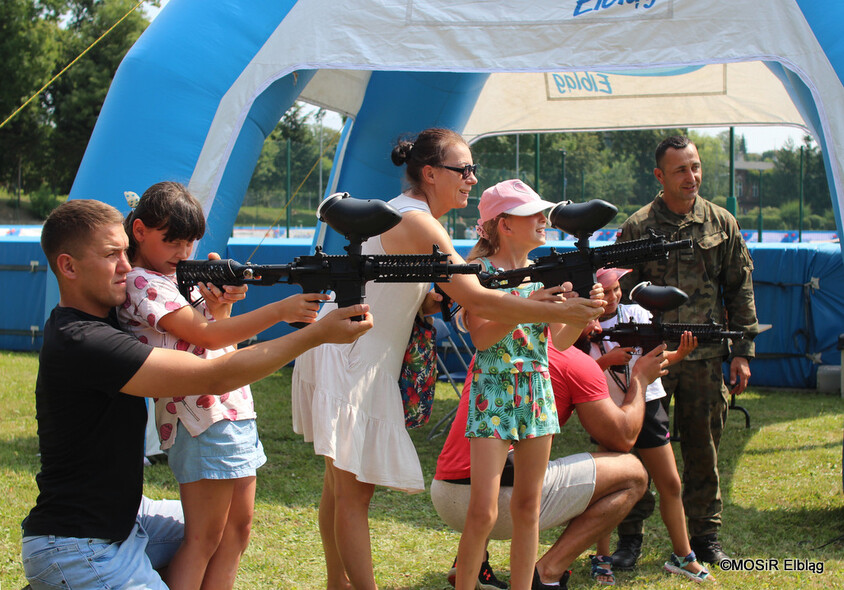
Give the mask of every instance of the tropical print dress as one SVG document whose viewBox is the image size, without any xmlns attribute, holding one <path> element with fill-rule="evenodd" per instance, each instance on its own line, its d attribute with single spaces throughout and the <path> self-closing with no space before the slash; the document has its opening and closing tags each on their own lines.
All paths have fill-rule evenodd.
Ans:
<svg viewBox="0 0 844 590">
<path fill-rule="evenodd" d="M 529 324 L 520 324 L 496 344 L 484 350 L 477 351 L 473 368 L 466 436 L 474 438 L 495 438 L 517 440 L 559 433 L 559 425 L 548 368 L 547 343 L 551 333 L 547 323 Z M 530 283 L 506 291 L 518 296 L 526 298 L 534 291 L 542 288 L 542 284 Z M 479 258 L 486 271 L 495 270 L 487 258 Z"/>
</svg>

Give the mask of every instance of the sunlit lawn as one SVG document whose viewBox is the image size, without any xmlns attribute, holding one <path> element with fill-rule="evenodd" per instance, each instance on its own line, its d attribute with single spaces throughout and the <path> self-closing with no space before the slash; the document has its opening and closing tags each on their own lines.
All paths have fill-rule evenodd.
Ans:
<svg viewBox="0 0 844 590">
<path fill-rule="evenodd" d="M 732 413 L 722 442 L 720 463 L 724 504 L 722 541 L 733 557 L 774 560 L 780 571 L 744 572 L 715 572 L 721 588 L 844 588 L 844 541 L 844 497 L 842 493 L 842 430 L 844 403 L 839 397 L 807 391 L 752 390 L 738 399 L 751 414 L 751 428 L 746 430 L 742 414 Z M 322 462 L 291 428 L 289 368 L 254 385 L 261 437 L 270 461 L 259 471 L 256 513 L 251 545 L 243 560 L 236 588 L 325 588 L 322 554 L 316 521 L 322 478 Z M 18 589 L 26 585 L 19 562 L 20 522 L 35 501 L 38 464 L 33 390 L 37 364 L 36 355 L 0 352 L 0 403 L 4 409 L 0 437 L 0 480 L 4 496 L 0 534 L 0 589 Z M 378 488 L 372 504 L 371 523 L 376 575 L 380 588 L 449 589 L 445 577 L 456 552 L 459 535 L 441 524 L 426 493 L 411 496 Z M 657 514 L 647 521 L 644 553 L 636 572 L 618 574 L 619 586 L 642 588 L 691 588 L 691 582 L 662 573 L 661 567 L 671 547 Z M 147 468 L 146 493 L 153 497 L 178 498 L 177 487 L 166 464 Z M 430 426 L 411 432 L 429 484 L 443 439 L 426 440 Z M 574 417 L 554 443 L 554 455 L 568 454 L 590 448 L 588 438 Z M 508 544 L 497 540 L 490 547 L 492 566 L 506 579 L 508 571 Z M 450 387 L 441 383 L 432 423 L 453 408 L 457 399 Z M 593 588 L 584 554 L 575 565 L 570 588 Z M 823 574 L 784 570 L 788 558 L 793 568 L 810 563 L 823 565 Z M 554 541 L 557 533 L 547 530 L 541 538 L 544 549 Z"/>
</svg>

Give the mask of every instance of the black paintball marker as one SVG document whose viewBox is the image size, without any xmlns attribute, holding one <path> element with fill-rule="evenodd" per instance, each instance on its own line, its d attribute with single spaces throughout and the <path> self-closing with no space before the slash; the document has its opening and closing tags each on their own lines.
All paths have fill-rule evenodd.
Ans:
<svg viewBox="0 0 844 590">
<path fill-rule="evenodd" d="M 480 264 L 451 264 L 447 255 L 434 244 L 431 255 L 361 255 L 361 245 L 365 240 L 395 227 L 401 220 L 401 215 L 394 207 L 383 201 L 351 198 L 348 193 L 335 193 L 324 200 L 317 209 L 318 218 L 343 235 L 350 242 L 345 248 L 347 255 L 326 255 L 318 245 L 314 254 L 297 257 L 291 264 L 242 264 L 233 260 L 179 261 L 176 271 L 179 292 L 190 301 L 190 290 L 198 283 L 210 283 L 220 288 L 224 285 L 272 285 L 278 283 L 299 284 L 305 292 L 319 292 L 334 291 L 337 307 L 346 307 L 363 302 L 365 297 L 365 285 L 368 281 L 405 283 L 428 282 L 448 282 L 452 274 L 478 274 Z M 290 324 L 300 328 L 305 324 Z"/>
<path fill-rule="evenodd" d="M 693 247 L 691 240 L 669 241 L 649 228 L 649 236 L 639 239 L 590 249 L 588 240 L 592 233 L 605 225 L 617 215 L 617 207 L 603 200 L 597 199 L 583 203 L 561 202 L 549 213 L 549 220 L 552 226 L 576 237 L 576 250 L 562 253 L 551 247 L 549 255 L 538 257 L 533 265 L 522 268 L 491 273 L 481 272 L 479 276 L 481 283 L 487 288 L 515 288 L 528 278 L 530 282 L 540 282 L 546 287 L 557 286 L 567 281 L 571 282 L 575 291 L 582 297 L 588 298 L 592 287 L 597 281 L 595 272 L 601 268 L 628 267 L 644 262 L 667 259 L 669 251 Z"/>
<path fill-rule="evenodd" d="M 661 317 L 663 312 L 675 309 L 687 302 L 688 298 L 686 293 L 674 286 L 656 286 L 648 282 L 642 282 L 631 289 L 630 298 L 652 314 L 652 323 L 642 324 L 631 321 L 618 323 L 614 326 L 603 331 L 594 333 L 589 337 L 594 343 L 603 340 L 615 342 L 622 347 L 639 347 L 643 355 L 664 342 L 679 342 L 683 333 L 687 331 L 697 338 L 699 344 L 720 342 L 726 339 L 736 340 L 745 337 L 742 331 L 726 331 L 723 325 L 712 322 L 703 324 L 683 323 L 663 323 Z"/>
</svg>

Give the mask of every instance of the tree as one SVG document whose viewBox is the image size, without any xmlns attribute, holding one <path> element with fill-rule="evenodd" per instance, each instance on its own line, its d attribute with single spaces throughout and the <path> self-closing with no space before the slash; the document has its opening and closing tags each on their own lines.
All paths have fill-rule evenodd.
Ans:
<svg viewBox="0 0 844 590">
<path fill-rule="evenodd" d="M 775 152 L 775 168 L 765 175 L 765 197 L 767 202 L 775 206 L 782 206 L 789 201 L 798 201 L 801 187 L 800 170 L 801 148 L 789 140 L 783 148 Z M 815 145 L 811 136 L 806 135 L 802 146 L 803 156 L 803 175 L 802 184 L 805 203 L 817 211 L 829 210 L 831 199 L 822 156 L 819 148 Z"/>
<path fill-rule="evenodd" d="M 80 163 L 109 86 L 119 64 L 128 50 L 149 23 L 140 11 L 135 11 L 48 87 L 40 96 L 20 112 L 0 130 L 0 183 L 15 184 L 20 163 L 24 185 L 32 191 L 46 182 L 55 192 L 67 193 Z M 0 104 L 4 119 L 35 92 L 70 63 L 138 3 L 133 0 L 0 0 L 0 80 Z"/>
<path fill-rule="evenodd" d="M 59 54 L 57 36 L 59 31 L 58 22 L 66 3 L 60 0 L 0 0 L 0 81 L 0 123 L 7 120 L 18 108 L 47 82 L 55 69 Z M 16 188 L 19 168 L 24 187 L 37 188 L 41 182 L 41 173 L 45 164 L 44 155 L 51 136 L 48 118 L 42 110 L 40 100 L 36 99 L 19 112 L 0 129 L 0 183 Z"/>
<path fill-rule="evenodd" d="M 702 187 L 700 192 L 712 201 L 715 197 L 726 197 L 730 195 L 729 160 L 729 141 L 728 132 L 724 131 L 717 137 L 704 136 L 692 133 L 690 138 L 695 144 L 701 159 L 702 175 Z"/>
<path fill-rule="evenodd" d="M 323 161 L 323 174 L 329 173 L 336 146 L 330 141 L 334 132 L 330 130 L 324 134 L 324 154 L 320 154 L 318 125 L 310 121 L 311 115 L 305 111 L 305 104 L 296 102 L 285 114 L 265 141 L 248 188 L 244 205 L 257 205 L 265 207 L 283 207 L 295 192 L 295 199 L 290 203 L 291 208 L 313 210 L 322 197 L 319 193 L 318 165 L 320 156 Z M 287 193 L 288 180 L 287 175 L 288 141 L 290 148 L 290 175 L 289 182 L 291 194 Z"/>
<path fill-rule="evenodd" d="M 139 10 L 132 13 L 49 87 L 45 97 L 45 106 L 51 115 L 55 130 L 50 146 L 50 157 L 53 164 L 47 170 L 48 183 L 60 192 L 69 192 L 111 82 L 121 61 L 149 23 Z M 136 0 L 70 0 L 70 14 L 62 33 L 61 67 L 72 61 L 137 4 Z"/>
</svg>

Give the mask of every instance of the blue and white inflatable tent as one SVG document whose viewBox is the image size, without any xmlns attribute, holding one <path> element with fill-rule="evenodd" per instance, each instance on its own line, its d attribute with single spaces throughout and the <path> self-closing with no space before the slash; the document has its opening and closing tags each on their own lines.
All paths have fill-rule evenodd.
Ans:
<svg viewBox="0 0 844 590">
<path fill-rule="evenodd" d="M 385 198 L 399 192 L 401 171 L 389 163 L 390 142 L 400 134 L 439 124 L 463 131 L 488 80 L 497 73 L 636 72 L 761 61 L 777 76 L 824 153 L 840 233 L 844 183 L 844 117 L 835 115 L 844 103 L 844 43 L 838 27 L 844 20 L 844 3 L 803 0 L 734 1 L 704 0 L 520 0 L 480 2 L 429 0 L 336 2 L 331 0 L 217 0 L 171 0 L 128 54 L 118 70 L 71 191 L 71 198 L 94 197 L 126 210 L 123 193 L 127 188 L 139 192 L 160 179 L 183 180 L 205 205 L 210 227 L 199 253 L 224 247 L 264 141 L 284 112 L 299 96 L 350 115 L 329 188 L 351 192 L 352 196 Z M 707 108 L 688 107 L 684 124 L 694 126 Z M 640 127 L 645 110 L 624 112 L 630 128 Z M 726 112 L 721 124 L 742 124 L 740 115 Z"/>
<path fill-rule="evenodd" d="M 114 78 L 69 197 L 96 198 L 125 211 L 124 190 L 140 191 L 163 178 L 185 182 L 204 205 L 209 227 L 197 254 L 224 250 L 265 138 L 297 98 L 349 115 L 326 192 L 341 190 L 363 198 L 389 198 L 400 192 L 402 171 L 388 160 L 394 138 L 438 124 L 463 132 L 469 139 L 489 133 L 711 125 L 792 124 L 807 128 L 823 150 L 839 234 L 844 190 L 844 119 L 839 112 L 844 101 L 844 44 L 838 26 L 844 19 L 844 3 L 801 0 L 736 1 L 706 0 L 526 0 L 467 2 L 456 0 L 356 1 L 308 0 L 171 0 L 127 55 Z M 630 97 L 614 96 L 606 115 L 598 115 L 587 101 L 563 101 L 573 79 L 579 90 L 596 94 L 610 76 L 650 78 L 651 86 L 632 91 Z M 695 96 L 678 90 L 656 98 L 671 76 L 697 73 L 704 86 Z M 545 103 L 530 122 L 515 116 L 534 111 L 515 91 L 535 87 Z M 785 376 L 783 385 L 806 386 L 809 369 L 801 366 Z M 328 231 L 326 249 L 337 252 L 343 240 Z M 57 297 L 47 293 L 45 317 Z M 746 96 L 732 100 L 743 82 Z M 753 75 L 740 74 L 744 67 L 757 67 Z M 488 109 L 496 99 L 501 110 Z"/>
</svg>

